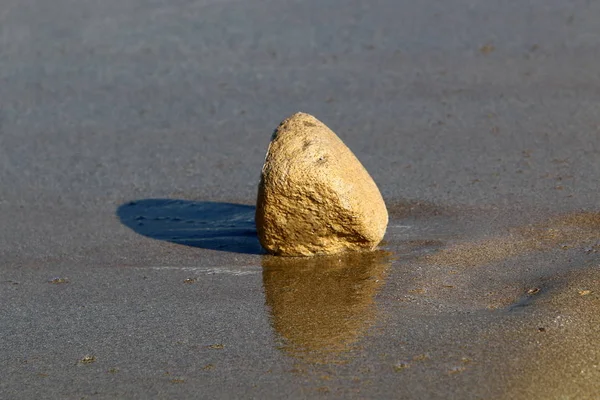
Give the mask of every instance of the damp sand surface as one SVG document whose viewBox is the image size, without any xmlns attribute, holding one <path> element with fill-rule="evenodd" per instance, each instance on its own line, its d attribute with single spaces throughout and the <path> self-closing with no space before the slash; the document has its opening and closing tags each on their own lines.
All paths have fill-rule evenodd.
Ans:
<svg viewBox="0 0 600 400">
<path fill-rule="evenodd" d="M 407 2 L 393 0 L 303 1 L 67 1 L 0 1 L 0 395 L 0 399 L 211 398 L 596 399 L 599 389 L 600 231 L 598 117 L 598 3 L 585 1 L 473 2 L 460 0 Z M 266 256 L 258 244 L 254 223 L 257 183 L 271 133 L 280 119 L 297 111 L 312 113 L 334 130 L 362 162 L 382 191 L 391 218 L 379 251 L 306 259 Z"/>
<path fill-rule="evenodd" d="M 600 266 L 597 252 L 600 245 L 600 213 L 582 211 L 543 217 L 532 212 L 530 222 L 515 226 L 508 224 L 486 225 L 487 211 L 456 207 L 452 212 L 433 205 L 416 202 L 400 202 L 389 208 L 402 210 L 393 221 L 384 250 L 373 253 L 305 260 L 265 257 L 263 262 L 265 293 L 273 328 L 280 338 L 282 351 L 296 359 L 298 370 L 316 380 L 319 373 L 329 374 L 330 385 L 338 385 L 354 372 L 354 383 L 367 377 L 364 383 L 377 396 L 386 397 L 403 385 L 409 398 L 453 396 L 471 398 L 490 396 L 494 398 L 594 398 L 600 389 L 597 344 L 600 338 L 596 328 L 600 309 Z M 430 232 L 430 226 L 445 227 L 446 233 L 439 235 L 440 228 Z M 282 278 L 277 286 L 270 280 L 278 275 Z M 344 277 L 344 268 L 354 271 Z M 365 366 L 364 357 L 374 364 Z"/>
<path fill-rule="evenodd" d="M 150 239 L 152 257 L 162 257 L 162 263 L 153 262 L 142 247 L 132 251 L 139 259 L 99 263 L 60 258 L 6 266 L 1 291 L 13 306 L 2 313 L 12 324 L 4 327 L 9 378 L 2 389 L 9 392 L 26 378 L 34 383 L 22 391 L 29 394 L 48 389 L 53 396 L 122 395 L 136 391 L 161 398 L 157 392 L 188 396 L 188 389 L 203 386 L 214 393 L 232 395 L 243 389 L 259 396 L 279 396 L 284 390 L 292 397 L 388 397 L 402 389 L 405 398 L 593 398 L 598 391 L 598 317 L 600 309 L 600 213 L 579 210 L 555 215 L 532 210 L 514 219 L 510 210 L 493 224 L 488 219 L 489 209 L 457 206 L 443 207 L 412 201 L 390 202 L 391 220 L 385 243 L 378 251 L 306 258 L 284 258 L 265 255 L 256 247 L 256 236 L 247 232 L 254 207 L 231 203 L 208 203 L 174 200 L 125 203 L 117 213 L 119 223 L 139 235 L 139 244 Z M 194 244 L 183 240 L 192 225 Z"/>
</svg>

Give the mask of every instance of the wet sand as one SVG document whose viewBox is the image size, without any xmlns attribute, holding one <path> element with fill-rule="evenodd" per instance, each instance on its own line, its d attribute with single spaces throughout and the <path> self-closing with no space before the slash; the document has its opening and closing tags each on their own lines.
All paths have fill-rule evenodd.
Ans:
<svg viewBox="0 0 600 400">
<path fill-rule="evenodd" d="M 592 2 L 551 0 L 514 4 L 498 1 L 348 2 L 284 1 L 69 1 L 7 0 L 0 8 L 0 398 L 284 398 L 597 399 L 600 392 L 599 316 L 600 307 L 599 102 L 599 6 Z M 253 218 L 258 180 L 270 134 L 280 120 L 298 110 L 314 114 L 336 132 L 355 153 L 379 185 L 390 212 L 390 225 L 379 252 L 307 259 L 284 259 L 265 255 L 257 241 Z"/>
</svg>

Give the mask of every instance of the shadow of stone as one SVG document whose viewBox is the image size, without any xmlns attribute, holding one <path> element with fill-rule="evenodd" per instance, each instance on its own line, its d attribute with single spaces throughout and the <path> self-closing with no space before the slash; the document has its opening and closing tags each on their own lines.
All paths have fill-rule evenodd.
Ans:
<svg viewBox="0 0 600 400">
<path fill-rule="evenodd" d="M 248 254 L 264 254 L 257 237 L 254 219 L 255 207 L 247 205 L 228 203 L 180 200 L 176 199 L 144 199 L 128 202 L 118 207 L 116 214 L 122 223 L 137 233 L 150 238 L 195 247 L 214 250 Z"/>
</svg>

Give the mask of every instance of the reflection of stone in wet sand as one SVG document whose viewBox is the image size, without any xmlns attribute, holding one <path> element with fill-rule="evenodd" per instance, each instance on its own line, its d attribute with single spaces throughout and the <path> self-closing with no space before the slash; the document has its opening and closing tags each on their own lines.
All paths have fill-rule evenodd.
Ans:
<svg viewBox="0 0 600 400">
<path fill-rule="evenodd" d="M 381 251 L 361 253 L 347 253 L 335 256 L 304 258 L 291 258 L 264 256 L 263 261 L 263 279 L 267 305 L 270 307 L 273 326 L 284 342 L 283 346 L 284 350 L 295 357 L 314 363 L 323 363 L 340 361 L 339 356 L 351 348 L 349 346 L 358 341 L 367 329 L 375 320 L 374 297 L 381 285 L 391 262 L 389 253 Z"/>
<path fill-rule="evenodd" d="M 456 244 L 426 258 L 428 262 L 435 264 L 458 266 L 472 266 L 483 265 L 501 261 L 533 250 L 546 250 L 558 247 L 567 248 L 574 246 L 593 245 L 600 241 L 600 213 L 588 212 L 578 212 L 550 219 L 543 223 L 525 226 L 512 229 L 505 236 L 496 236 L 478 241 Z"/>
</svg>

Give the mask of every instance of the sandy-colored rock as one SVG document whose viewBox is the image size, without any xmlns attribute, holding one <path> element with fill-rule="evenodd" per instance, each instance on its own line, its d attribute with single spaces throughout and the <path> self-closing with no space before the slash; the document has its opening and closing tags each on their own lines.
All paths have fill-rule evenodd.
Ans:
<svg viewBox="0 0 600 400">
<path fill-rule="evenodd" d="M 349 250 L 373 250 L 384 236 L 388 221 L 386 206 L 376 185 L 368 173 L 351 151 L 334 132 L 313 116 L 303 113 L 296 113 L 281 123 L 274 133 L 266 156 L 258 192 L 256 215 L 257 230 L 261 244 L 269 253 L 286 256 L 308 256 L 320 254 L 331 254 Z"/>
</svg>

